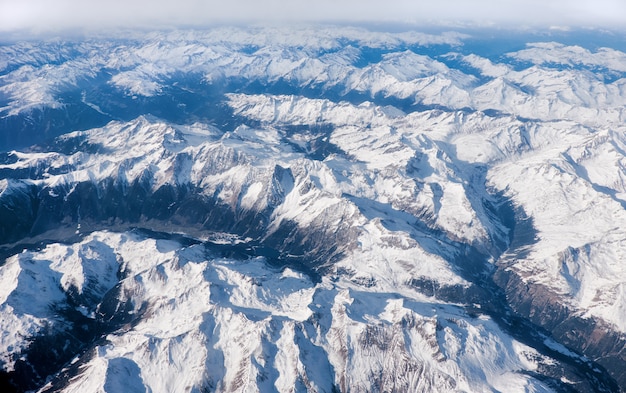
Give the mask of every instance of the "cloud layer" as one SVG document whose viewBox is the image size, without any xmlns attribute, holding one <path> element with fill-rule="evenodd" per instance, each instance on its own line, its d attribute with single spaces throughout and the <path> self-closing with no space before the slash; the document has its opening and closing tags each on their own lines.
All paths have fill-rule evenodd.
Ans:
<svg viewBox="0 0 626 393">
<path fill-rule="evenodd" d="M 359 22 L 366 21 L 418 23 L 464 23 L 530 26 L 573 26 L 620 27 L 626 25 L 626 1 L 618 0 L 431 0 L 319 0 L 315 1 L 305 0 L 136 0 L 54 0 L 0 0 L 0 32 L 26 30 L 43 32 L 61 29 L 91 29 L 127 27 L 144 27 L 153 28 L 173 26 L 205 25 L 234 22 L 249 22 L 352 21 Z"/>
</svg>

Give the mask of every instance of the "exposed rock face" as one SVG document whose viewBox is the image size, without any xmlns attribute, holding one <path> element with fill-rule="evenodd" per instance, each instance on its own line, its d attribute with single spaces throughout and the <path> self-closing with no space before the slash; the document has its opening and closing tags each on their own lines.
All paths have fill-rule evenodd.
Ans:
<svg viewBox="0 0 626 393">
<path fill-rule="evenodd" d="M 540 284 L 529 284 L 514 273 L 510 271 L 499 270 L 494 277 L 495 282 L 505 289 L 507 300 L 516 313 L 548 331 L 558 342 L 596 362 L 607 370 L 617 382 L 619 386 L 624 386 L 626 379 L 626 335 L 619 332 L 613 331 L 613 327 L 603 321 L 592 318 L 582 318 L 576 315 L 576 310 L 564 305 L 559 297 Z"/>
</svg>

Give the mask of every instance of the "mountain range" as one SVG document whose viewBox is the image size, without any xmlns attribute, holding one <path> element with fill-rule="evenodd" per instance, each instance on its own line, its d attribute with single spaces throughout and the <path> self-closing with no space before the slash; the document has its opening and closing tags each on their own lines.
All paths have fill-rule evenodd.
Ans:
<svg viewBox="0 0 626 393">
<path fill-rule="evenodd" d="M 149 32 L 130 31 L 114 35 L 3 42 L 0 48 L 0 383 L 6 391 L 73 392 L 302 392 L 626 392 L 626 77 L 626 54 L 612 32 L 506 32 L 504 39 L 487 30 L 382 32 L 373 27 L 249 27 Z"/>
</svg>

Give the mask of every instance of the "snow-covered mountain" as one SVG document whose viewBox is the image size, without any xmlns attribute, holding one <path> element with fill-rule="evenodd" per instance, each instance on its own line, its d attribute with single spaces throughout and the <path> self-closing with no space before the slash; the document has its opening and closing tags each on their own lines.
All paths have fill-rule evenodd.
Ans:
<svg viewBox="0 0 626 393">
<path fill-rule="evenodd" d="M 626 391 L 626 177 L 626 54 L 616 48 L 572 46 L 556 42 L 554 36 L 519 36 L 529 44 L 489 55 L 476 48 L 477 33 L 384 33 L 345 27 L 253 28 L 127 34 L 123 37 L 10 43 L 0 46 L 0 272 L 0 382 L 5 390 L 88 392 L 148 391 L 157 392 L 245 391 L 602 392 Z"/>
</svg>

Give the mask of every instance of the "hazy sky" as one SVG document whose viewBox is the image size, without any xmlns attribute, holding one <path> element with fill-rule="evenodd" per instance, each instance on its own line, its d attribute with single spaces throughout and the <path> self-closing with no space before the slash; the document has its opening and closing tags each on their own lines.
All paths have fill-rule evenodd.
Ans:
<svg viewBox="0 0 626 393">
<path fill-rule="evenodd" d="M 509 26 L 534 25 L 617 27 L 626 27 L 626 0 L 418 0 L 219 0 L 0 0 L 0 31 L 33 30 L 43 32 L 59 29 L 117 27 L 150 27 L 155 28 L 182 25 L 199 25 L 230 22 L 264 21 L 273 22 L 323 21 L 367 21 L 432 22 L 437 23 L 474 22 L 480 24 L 501 24 Z"/>
</svg>

